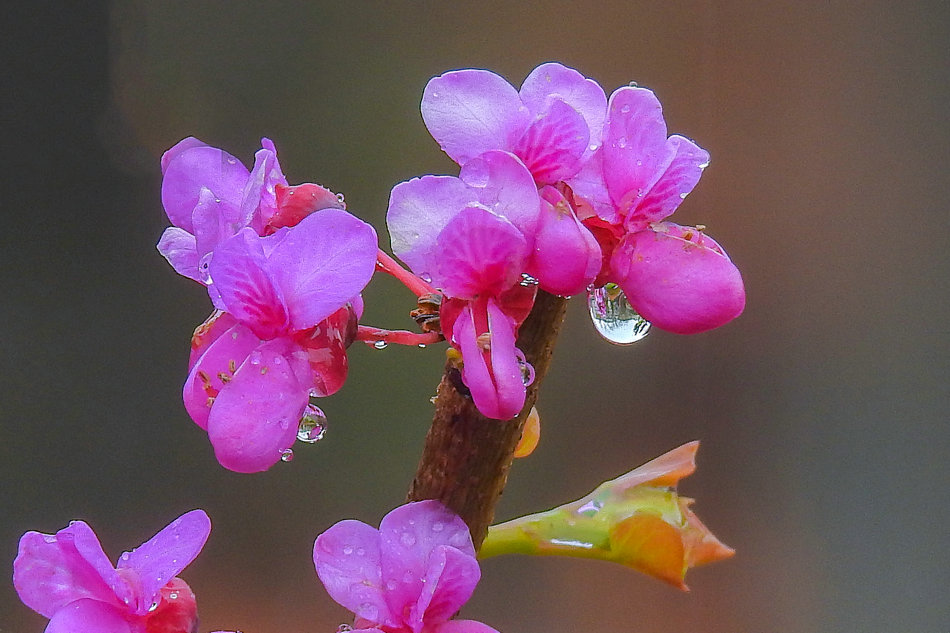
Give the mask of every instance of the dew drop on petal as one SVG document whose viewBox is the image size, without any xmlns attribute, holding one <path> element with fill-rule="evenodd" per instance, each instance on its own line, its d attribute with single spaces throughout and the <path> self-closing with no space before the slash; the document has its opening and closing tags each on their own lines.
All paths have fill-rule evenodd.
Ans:
<svg viewBox="0 0 950 633">
<path fill-rule="evenodd" d="M 650 329 L 650 323 L 641 317 L 630 305 L 623 291 L 613 283 L 588 291 L 588 305 L 591 318 L 597 332 L 608 342 L 618 345 L 628 345 L 643 339 L 648 333 Z"/>
<path fill-rule="evenodd" d="M 623 113 L 627 113 L 631 110 L 630 105 L 629 106 L 628 104 L 621 107 L 621 112 Z"/>
<path fill-rule="evenodd" d="M 444 524 L 440 522 L 436 522 L 432 524 L 431 529 L 432 531 L 437 533 L 443 531 L 444 527 Z"/>
<path fill-rule="evenodd" d="M 199 276 L 202 283 L 208 285 L 212 283 L 210 272 L 210 263 L 213 253 L 209 252 L 204 255 L 199 261 L 198 266 Z"/>
<path fill-rule="evenodd" d="M 294 453 L 292 449 L 288 448 L 281 451 L 281 455 L 280 459 L 284 462 L 291 462 L 294 457 Z"/>
<path fill-rule="evenodd" d="M 371 622 L 375 622 L 379 614 L 378 609 L 373 603 L 364 603 L 360 604 L 356 612 L 358 616 Z"/>
<path fill-rule="evenodd" d="M 521 350 L 516 348 L 516 356 L 520 371 L 521 371 L 523 382 L 526 387 L 531 385 L 535 379 L 535 371 L 532 365 L 528 363 L 524 354 Z"/>
<path fill-rule="evenodd" d="M 336 631 L 336 633 L 347 633 L 353 631 L 353 627 L 347 624 L 340 624 Z"/>
<path fill-rule="evenodd" d="M 380 350 L 384 349 L 388 347 L 388 343 L 386 341 L 382 340 L 378 340 L 373 343 L 373 347 L 378 350 Z"/>
<path fill-rule="evenodd" d="M 539 281 L 535 278 L 531 276 L 526 273 L 523 273 L 521 282 L 519 282 L 521 286 L 527 287 L 532 286 L 538 285 Z"/>
<path fill-rule="evenodd" d="M 348 556 L 352 554 L 354 550 L 352 546 L 346 545 L 342 550 L 343 554 Z"/>
<path fill-rule="evenodd" d="M 312 404 L 308 404 L 299 423 L 297 433 L 297 440 L 305 443 L 312 444 L 317 442 L 324 438 L 327 430 L 327 418 L 323 411 L 318 407 Z"/>
<path fill-rule="evenodd" d="M 420 280 L 421 279 L 427 283 L 431 283 L 432 281 L 432 277 L 429 273 L 425 272 L 424 272 L 419 275 Z"/>
<path fill-rule="evenodd" d="M 411 547 L 415 545 L 416 541 L 415 537 L 412 533 L 408 532 L 403 532 L 400 537 L 400 541 L 403 545 L 407 547 Z"/>
</svg>

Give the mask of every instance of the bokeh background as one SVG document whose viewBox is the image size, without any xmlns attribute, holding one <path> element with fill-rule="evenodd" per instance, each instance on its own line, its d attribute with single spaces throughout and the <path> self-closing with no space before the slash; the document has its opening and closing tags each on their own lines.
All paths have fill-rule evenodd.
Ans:
<svg viewBox="0 0 950 633">
<path fill-rule="evenodd" d="M 236 475 L 217 466 L 204 433 L 190 422 L 179 400 L 190 333 L 210 309 L 202 288 L 174 274 L 153 248 L 166 223 L 160 203 L 158 157 L 188 134 L 227 149 L 249 164 L 262 134 L 275 140 L 290 182 L 317 181 L 345 194 L 351 210 L 374 224 L 387 244 L 383 220 L 390 187 L 403 179 L 455 169 L 424 129 L 417 105 L 427 79 L 455 67 L 489 67 L 517 85 L 538 62 L 561 60 L 613 89 L 634 79 L 660 95 L 671 132 L 687 134 L 712 152 L 712 166 L 674 219 L 705 224 L 743 270 L 749 297 L 745 315 L 717 331 L 689 338 L 655 332 L 632 348 L 615 348 L 595 336 L 580 300 L 574 305 L 540 401 L 543 440 L 535 454 L 515 465 L 497 516 L 503 519 L 558 504 L 689 439 L 702 439 L 698 472 L 681 486 L 708 525 L 739 552 L 733 560 L 690 572 L 689 595 L 609 564 L 555 559 L 498 558 L 484 563 L 482 583 L 464 613 L 508 633 L 598 631 L 746 633 L 946 632 L 950 626 L 950 519 L 948 169 L 950 162 L 950 6 L 945 2 L 494 2 L 4 2 L 0 11 L 3 140 L 0 251 L 0 569 L 10 569 L 22 531 L 55 531 L 76 517 L 91 522 L 111 556 L 140 543 L 182 511 L 202 506 L 215 521 L 210 543 L 184 576 L 199 595 L 203 630 L 285 633 L 332 631 L 349 615 L 325 596 L 309 557 L 314 536 L 344 516 L 373 522 L 402 501 L 426 431 L 443 349 L 353 348 L 350 382 L 324 405 L 331 425 L 324 442 L 298 448 L 296 460 L 255 476 Z M 411 296 L 396 284 L 380 278 L 367 291 L 367 323 L 407 328 Z M 0 631 L 41 632 L 46 622 L 19 603 L 9 581 L 0 581 Z"/>
</svg>

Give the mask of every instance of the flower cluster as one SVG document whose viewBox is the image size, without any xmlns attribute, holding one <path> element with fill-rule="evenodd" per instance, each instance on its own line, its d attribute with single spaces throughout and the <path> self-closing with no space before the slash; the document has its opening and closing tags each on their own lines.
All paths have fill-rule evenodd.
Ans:
<svg viewBox="0 0 950 633">
<path fill-rule="evenodd" d="M 489 418 L 507 419 L 519 414 L 525 399 L 523 360 L 514 344 L 519 326 L 533 302 L 519 287 L 529 282 L 552 294 L 568 296 L 611 283 L 618 285 L 636 311 L 659 328 L 678 333 L 696 333 L 722 325 L 739 315 L 744 307 L 744 289 L 738 270 L 720 246 L 703 232 L 705 227 L 685 227 L 665 221 L 694 187 L 709 159 L 708 153 L 683 136 L 668 137 L 659 102 L 650 90 L 628 86 L 616 90 L 609 98 L 596 82 L 561 64 L 549 63 L 537 67 L 517 90 L 493 72 L 472 69 L 449 72 L 428 82 L 422 101 L 422 115 L 428 129 L 446 153 L 461 166 L 459 176 L 426 176 L 396 185 L 391 195 L 387 218 L 394 253 L 443 292 L 442 331 L 463 356 L 462 377 L 480 411 Z"/>
<path fill-rule="evenodd" d="M 185 406 L 195 423 L 207 431 L 220 464 L 243 473 L 266 470 L 290 450 L 302 420 L 321 415 L 309 398 L 330 395 L 341 387 L 347 371 L 346 349 L 353 340 L 362 304 L 360 293 L 374 273 L 377 248 L 376 234 L 372 227 L 341 209 L 341 200 L 324 188 L 311 184 L 288 187 L 279 166 L 273 144 L 265 138 L 251 172 L 227 153 L 189 137 L 171 149 L 163 156 L 163 200 L 168 217 L 176 225 L 167 229 L 158 247 L 177 271 L 206 285 L 216 312 L 194 333 L 188 378 L 183 391 Z"/>
<path fill-rule="evenodd" d="M 96 535 L 84 521 L 74 521 L 54 535 L 29 531 L 20 538 L 18 554 L 14 562 L 14 585 L 23 603 L 50 620 L 45 633 L 192 633 L 197 628 L 197 613 L 195 597 L 190 588 L 177 575 L 196 558 L 209 536 L 211 525 L 208 516 L 201 510 L 194 510 L 181 516 L 136 549 L 122 554 L 114 567 L 103 551 Z"/>
</svg>

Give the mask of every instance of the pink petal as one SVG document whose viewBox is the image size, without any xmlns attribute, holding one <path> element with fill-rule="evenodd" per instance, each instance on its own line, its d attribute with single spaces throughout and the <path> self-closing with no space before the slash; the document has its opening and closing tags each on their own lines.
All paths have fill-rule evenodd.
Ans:
<svg viewBox="0 0 950 633">
<path fill-rule="evenodd" d="M 531 115 L 514 88 L 503 78 L 486 70 L 467 69 L 446 73 L 429 81 L 424 91 L 421 108 L 424 121 L 429 131 L 445 152 L 457 163 L 462 164 L 484 152 L 496 149 L 511 150 L 530 123 Z"/>
<path fill-rule="evenodd" d="M 527 271 L 532 276 L 538 279 L 541 289 L 556 295 L 570 296 L 581 292 L 590 285 L 600 271 L 602 260 L 601 250 L 594 236 L 579 222 L 566 199 L 554 187 L 546 186 L 541 193 L 543 200 L 541 218 Z"/>
<path fill-rule="evenodd" d="M 92 599 L 80 599 L 61 608 L 53 615 L 44 633 L 144 633 L 142 623 L 128 620 L 122 610 L 112 605 Z"/>
<path fill-rule="evenodd" d="M 605 183 L 603 172 L 603 149 L 593 153 L 576 175 L 566 181 L 572 192 L 575 211 L 580 220 L 584 220 L 588 217 L 595 215 L 610 223 L 619 224 L 623 219 L 612 202 Z"/>
<path fill-rule="evenodd" d="M 186 410 L 195 423 L 203 429 L 207 429 L 208 421 L 212 404 L 220 392 L 234 377 L 237 368 L 241 367 L 248 355 L 261 344 L 261 340 L 242 324 L 235 324 L 215 338 L 198 358 L 191 369 L 183 387 L 183 400 Z M 234 321 L 231 316 L 228 321 Z"/>
<path fill-rule="evenodd" d="M 393 252 L 417 274 L 430 277 L 440 256 L 436 249 L 436 239 L 445 226 L 466 206 L 473 201 L 471 190 L 458 178 L 447 176 L 426 176 L 397 184 L 392 190 L 387 215 L 387 226 L 390 233 Z"/>
<path fill-rule="evenodd" d="M 87 598 L 121 605 L 112 588 L 122 583 L 102 549 L 95 534 L 85 522 L 75 521 L 55 535 L 27 532 L 20 539 L 18 553 L 14 563 L 13 583 L 22 602 L 35 611 L 49 618 L 60 609 L 74 601 Z"/>
<path fill-rule="evenodd" d="M 409 623 L 415 632 L 421 630 L 424 624 L 429 625 L 449 619 L 469 600 L 480 578 L 479 564 L 474 556 L 446 546 L 437 546 L 428 556 L 422 590 L 417 602 L 410 611 Z"/>
<path fill-rule="evenodd" d="M 264 227 L 276 212 L 277 206 L 275 186 L 288 184 L 281 170 L 275 149 L 272 142 L 267 139 L 262 139 L 263 148 L 255 153 L 255 163 L 250 173 L 243 191 L 241 208 L 245 225 L 252 226 L 258 234 L 263 233 Z"/>
<path fill-rule="evenodd" d="M 717 243 L 700 231 L 670 223 L 660 223 L 650 229 L 627 235 L 615 251 L 611 261 L 612 271 L 632 306 L 639 314 L 659 328 L 681 334 L 699 333 L 722 325 L 738 316 L 744 308 L 745 294 L 740 272 Z"/>
<path fill-rule="evenodd" d="M 195 237 L 183 229 L 173 226 L 165 229 L 157 245 L 157 249 L 177 273 L 188 278 L 201 282 L 198 269 L 199 258 L 197 253 Z"/>
<path fill-rule="evenodd" d="M 604 136 L 603 174 L 611 199 L 623 215 L 645 193 L 654 180 L 659 166 L 666 157 L 666 127 L 660 103 L 651 91 L 643 88 L 624 87 L 615 91 L 610 98 Z"/>
<path fill-rule="evenodd" d="M 267 223 L 264 234 L 269 235 L 278 228 L 295 226 L 304 218 L 317 211 L 329 208 L 345 209 L 345 204 L 338 196 L 331 191 L 319 185 L 311 183 L 305 183 L 295 186 L 275 185 L 277 210 Z"/>
<path fill-rule="evenodd" d="M 208 420 L 208 434 L 218 460 L 226 469 L 245 473 L 263 471 L 279 461 L 283 452 L 293 444 L 302 414 L 309 401 L 307 385 L 301 385 L 291 366 L 291 362 L 285 353 L 290 353 L 293 344 L 283 339 L 277 339 L 260 346 L 251 353 L 229 383 L 220 392 L 213 404 Z"/>
<path fill-rule="evenodd" d="M 317 574 L 330 596 L 338 603 L 369 622 L 390 626 L 399 626 L 400 620 L 392 613 L 386 600 L 386 591 L 381 572 L 380 534 L 377 530 L 361 522 L 353 520 L 344 520 L 335 524 L 316 539 L 313 551 L 313 559 Z"/>
<path fill-rule="evenodd" d="M 507 219 L 524 234 L 529 243 L 536 230 L 540 208 L 540 200 L 534 178 L 523 162 L 514 154 L 503 151 L 490 151 L 470 160 L 461 168 L 459 177 L 470 189 L 469 195 L 475 193 L 475 199 L 494 213 Z"/>
<path fill-rule="evenodd" d="M 190 372 L 199 358 L 203 355 L 210 345 L 214 342 L 225 332 L 238 323 L 233 316 L 219 310 L 214 310 L 204 322 L 195 329 L 191 339 L 191 348 L 188 367 Z"/>
<path fill-rule="evenodd" d="M 462 210 L 445 228 L 437 239 L 437 247 L 440 253 L 437 268 L 433 273 L 433 284 L 443 289 L 448 296 L 469 299 L 477 295 L 496 296 L 517 282 L 520 278 L 528 248 L 524 237 L 519 230 L 506 219 L 480 208 L 469 207 Z"/>
<path fill-rule="evenodd" d="M 189 512 L 176 519 L 139 547 L 121 556 L 116 569 L 132 569 L 136 574 L 139 581 L 136 602 L 129 605 L 131 610 L 138 615 L 145 615 L 157 602 L 160 589 L 173 579 L 197 557 L 206 542 L 211 530 L 210 520 L 203 510 L 198 509 Z"/>
<path fill-rule="evenodd" d="M 164 174 L 170 162 L 176 158 L 180 154 L 186 150 L 196 147 L 206 147 L 207 144 L 194 137 L 187 137 L 175 145 L 164 153 L 161 158 L 161 171 Z"/>
<path fill-rule="evenodd" d="M 507 420 L 518 414 L 523 406 L 525 398 L 525 386 L 516 354 L 514 322 L 500 310 L 491 298 L 484 306 L 469 306 L 464 309 L 455 322 L 452 334 L 453 342 L 459 346 L 463 357 L 462 378 L 480 412 L 488 418 Z M 487 353 L 479 344 L 478 336 L 488 333 L 490 348 Z"/>
<path fill-rule="evenodd" d="M 217 246 L 233 235 L 244 226 L 239 207 L 232 202 L 216 198 L 210 190 L 203 187 L 200 192 L 198 202 L 193 212 L 192 217 L 196 243 L 196 248 L 199 260 L 205 255 L 215 250 Z"/>
<path fill-rule="evenodd" d="M 632 232 L 642 230 L 652 223 L 660 221 L 671 215 L 698 182 L 703 170 L 709 163 L 709 154 L 690 140 L 676 134 L 666 141 L 666 158 L 659 167 L 653 182 L 643 196 L 633 206 L 626 220 L 626 228 Z"/>
<path fill-rule="evenodd" d="M 376 233 L 371 226 L 344 211 L 336 209 L 325 209 L 303 219 L 298 225 L 287 231 L 286 235 L 268 256 L 268 268 L 279 286 L 289 314 L 292 330 L 303 330 L 314 326 L 342 307 L 354 296 L 361 292 L 374 274 L 378 247 Z"/>
<path fill-rule="evenodd" d="M 579 72 L 555 62 L 540 65 L 531 72 L 522 85 L 520 95 L 525 105 L 535 114 L 545 111 L 552 100 L 558 99 L 566 103 L 583 116 L 589 130 L 590 145 L 599 145 L 606 115 L 607 105 L 607 98 L 603 89 L 596 81 L 586 78 Z M 587 157 L 593 151 L 588 148 Z"/>
<path fill-rule="evenodd" d="M 500 633 L 495 629 L 478 621 L 468 620 L 451 620 L 438 625 L 433 629 L 433 633 Z"/>
<path fill-rule="evenodd" d="M 344 383 L 348 372 L 347 348 L 354 339 L 357 326 L 357 317 L 354 309 L 348 304 L 311 329 L 295 333 L 294 340 L 306 353 L 310 371 L 313 395 L 323 397 L 331 395 L 340 389 Z"/>
<path fill-rule="evenodd" d="M 195 595 L 189 586 L 181 578 L 174 578 L 160 589 L 159 601 L 158 606 L 154 611 L 149 612 L 145 619 L 145 633 L 195 633 L 198 629 L 197 605 Z"/>
<path fill-rule="evenodd" d="M 173 224 L 193 234 L 192 213 L 197 203 L 202 186 L 209 189 L 217 198 L 228 201 L 233 204 L 240 205 L 244 187 L 250 174 L 244 165 L 231 155 L 217 148 L 202 145 L 190 147 L 179 152 L 167 162 L 162 183 L 162 201 L 167 215 Z"/>
<path fill-rule="evenodd" d="M 217 248 L 209 267 L 215 288 L 219 293 L 227 311 L 249 328 L 262 339 L 272 339 L 287 331 L 290 324 L 290 318 L 281 289 L 272 275 L 263 251 L 262 241 L 250 228 L 246 228 Z"/>
<path fill-rule="evenodd" d="M 582 115 L 561 100 L 553 100 L 547 110 L 537 115 L 515 146 L 512 151 L 521 158 L 538 184 L 552 184 L 575 175 L 580 169 L 582 159 L 588 151 L 589 135 L 588 126 Z"/>
</svg>

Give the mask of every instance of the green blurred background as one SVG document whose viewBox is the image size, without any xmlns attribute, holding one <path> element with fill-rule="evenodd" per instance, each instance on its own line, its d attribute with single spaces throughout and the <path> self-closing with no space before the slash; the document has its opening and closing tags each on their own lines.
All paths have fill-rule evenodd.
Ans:
<svg viewBox="0 0 950 633">
<path fill-rule="evenodd" d="M 180 400 L 190 333 L 210 309 L 202 288 L 174 274 L 153 248 L 166 223 L 160 203 L 158 156 L 181 138 L 192 134 L 249 162 L 262 134 L 274 139 L 290 182 L 317 181 L 345 194 L 350 210 L 376 226 L 385 245 L 384 215 L 390 186 L 409 177 L 455 169 L 425 130 L 417 108 L 427 79 L 455 67 L 488 67 L 517 84 L 538 63 L 558 59 L 612 88 L 634 80 L 659 94 L 671 132 L 687 134 L 712 153 L 712 165 L 674 220 L 706 224 L 742 269 L 749 293 L 746 314 L 727 327 L 691 338 L 656 332 L 632 348 L 614 348 L 594 335 L 581 300 L 574 304 L 541 397 L 542 439 L 536 454 L 516 463 L 497 515 L 501 520 L 580 497 L 595 485 L 690 439 L 702 439 L 698 472 L 681 486 L 705 522 L 739 553 L 727 562 L 690 572 L 688 595 L 608 563 L 505 557 L 485 562 L 482 582 L 464 614 L 509 633 L 596 631 L 747 633 L 946 632 L 950 621 L 950 545 L 948 250 L 947 174 L 950 157 L 950 6 L 945 2 L 626 2 L 253 2 L 4 3 L 0 10 L 3 143 L 0 330 L 0 568 L 9 570 L 22 531 L 55 531 L 77 517 L 91 522 L 111 556 L 141 542 L 181 512 L 202 506 L 215 521 L 211 541 L 184 576 L 198 594 L 203 632 L 224 628 L 253 633 L 327 633 L 349 618 L 318 585 L 309 556 L 315 535 L 345 516 L 373 522 L 401 502 L 419 455 L 441 366 L 443 349 L 352 348 L 350 382 L 324 405 L 331 424 L 324 442 L 298 448 L 296 459 L 257 476 L 236 475 L 217 466 L 204 433 L 189 421 Z M 411 295 L 389 279 L 378 279 L 366 292 L 368 324 L 407 328 Z M 41 632 L 46 621 L 19 604 L 10 582 L 0 582 L 0 631 Z"/>
</svg>

